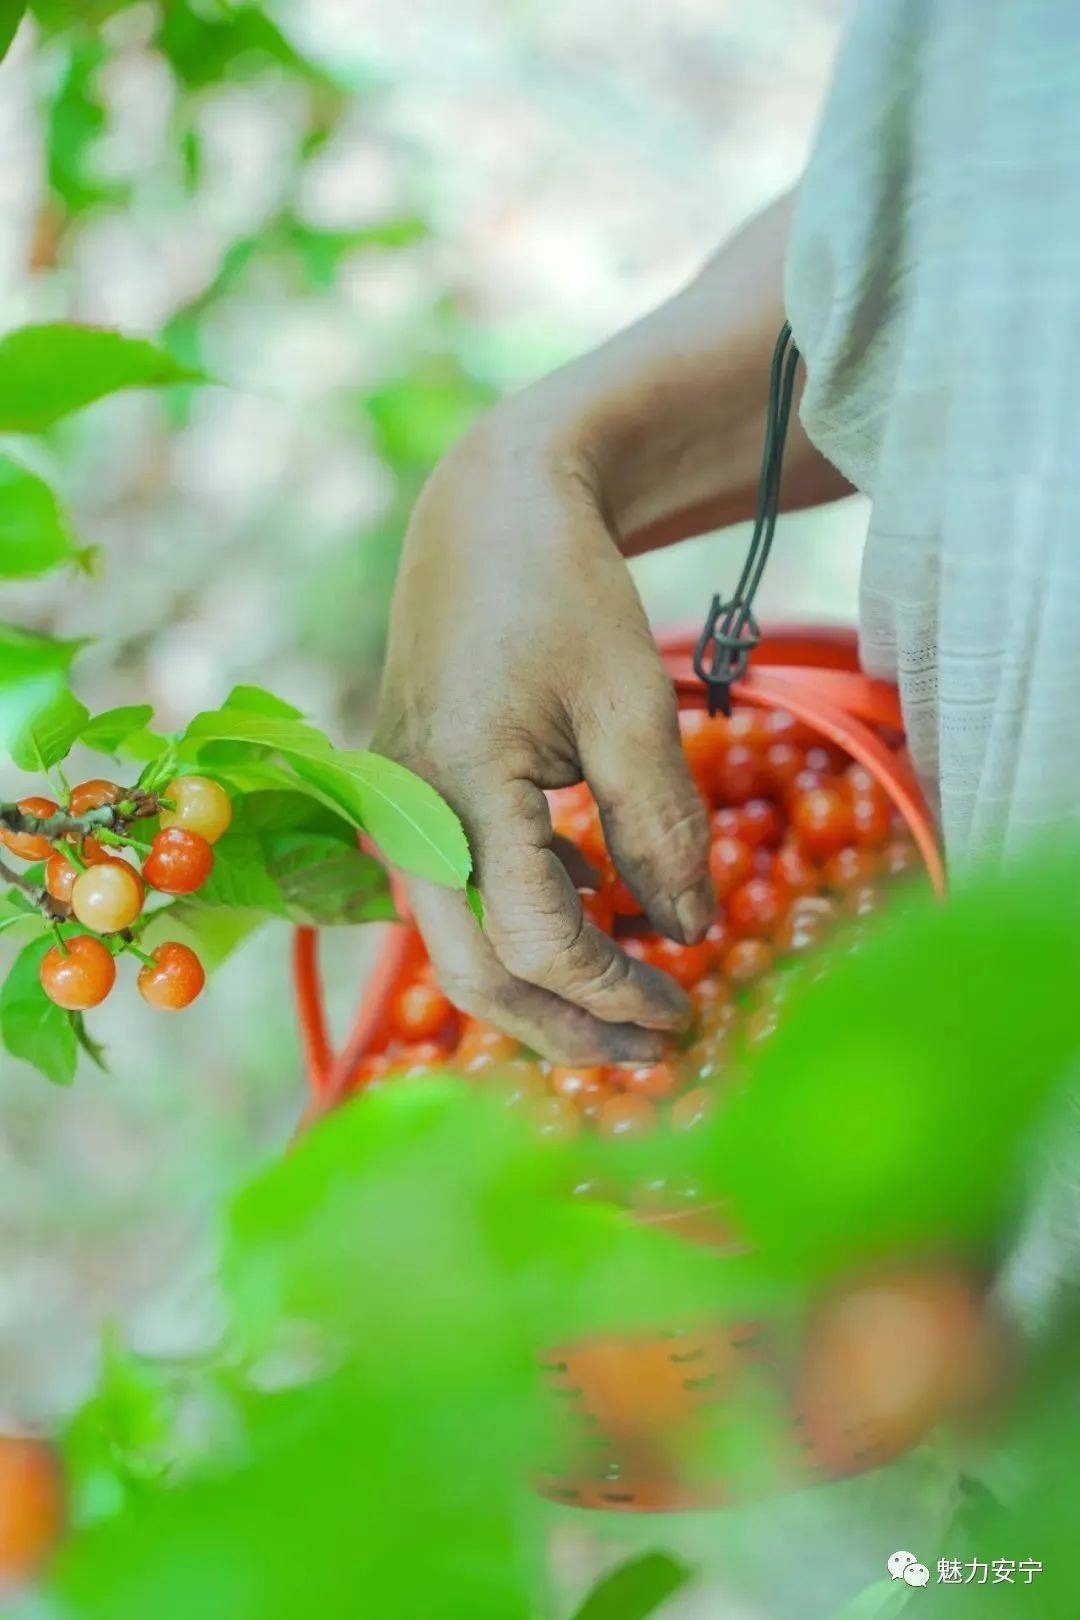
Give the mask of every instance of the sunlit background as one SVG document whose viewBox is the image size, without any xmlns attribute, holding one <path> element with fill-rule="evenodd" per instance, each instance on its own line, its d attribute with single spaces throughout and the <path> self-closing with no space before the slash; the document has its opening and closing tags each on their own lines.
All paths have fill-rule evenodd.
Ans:
<svg viewBox="0 0 1080 1620">
<path fill-rule="evenodd" d="M 4 617 L 57 634 L 98 637 L 79 663 L 76 685 L 90 708 L 149 700 L 165 729 L 220 701 L 234 681 L 269 683 L 342 740 L 361 741 L 370 731 L 386 610 L 404 518 L 428 466 L 485 403 L 609 334 L 677 288 L 721 239 L 795 179 L 804 159 L 846 6 L 838 0 L 529 0 L 311 0 L 276 14 L 291 51 L 223 39 L 221 61 L 176 27 L 167 52 L 155 47 L 156 9 L 136 3 L 87 34 L 43 39 L 27 24 L 0 73 L 0 287 L 4 326 L 62 317 L 158 335 L 223 381 L 190 397 L 118 396 L 82 413 L 36 454 L 102 561 L 95 579 L 57 578 L 4 591 Z M 301 1103 L 299 1051 L 288 995 L 288 930 L 276 925 L 241 950 L 194 1012 L 167 1025 L 131 997 L 95 1021 L 109 1048 L 109 1074 L 82 1067 L 73 1094 L 61 1094 L 5 1055 L 0 1099 L 0 1403 L 8 1420 L 46 1418 L 79 1397 L 92 1373 L 101 1320 L 114 1318 L 137 1348 L 172 1354 L 203 1343 L 214 1323 L 207 1228 L 217 1192 L 284 1141 Z M 784 523 L 765 592 L 767 612 L 852 620 L 863 507 L 857 501 Z M 696 616 L 734 568 L 739 534 L 697 541 L 635 565 L 654 618 Z M 372 930 L 336 934 L 327 968 L 338 1022 L 355 997 L 378 940 Z M 10 772 L 4 796 L 26 790 Z"/>
</svg>

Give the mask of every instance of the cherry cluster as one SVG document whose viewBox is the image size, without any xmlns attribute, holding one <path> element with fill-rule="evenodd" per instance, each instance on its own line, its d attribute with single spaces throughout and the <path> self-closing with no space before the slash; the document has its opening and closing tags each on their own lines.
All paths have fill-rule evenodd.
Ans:
<svg viewBox="0 0 1080 1620">
<path fill-rule="evenodd" d="M 139 993 L 153 1007 L 176 1011 L 193 1003 L 205 983 L 205 972 L 195 952 L 181 942 L 165 941 L 147 955 L 138 948 L 132 930 L 143 911 L 148 889 L 174 897 L 196 892 L 210 875 L 214 859 L 212 845 L 229 827 L 233 806 L 219 783 L 198 775 L 175 777 L 152 801 L 161 826 L 148 846 L 120 830 L 147 811 L 145 796 L 105 779 L 92 779 L 71 788 L 63 808 L 51 799 L 31 795 L 17 802 L 20 817 L 42 825 L 57 819 L 65 829 L 54 838 L 49 831 L 0 829 L 0 839 L 10 852 L 27 861 L 45 862 L 44 885 L 48 913 L 54 920 L 73 919 L 89 931 L 65 937 L 58 928 L 56 944 L 41 958 L 40 980 L 47 997 L 68 1011 L 85 1011 L 103 1002 L 116 982 L 116 955 L 127 950 L 143 962 L 137 981 Z M 109 807 L 112 813 L 105 818 L 93 814 Z M 142 858 L 137 868 L 128 857 Z"/>
<path fill-rule="evenodd" d="M 922 865 L 908 827 L 873 774 L 787 713 L 742 706 L 727 719 L 692 710 L 681 715 L 682 742 L 695 781 L 710 810 L 712 833 L 710 864 L 718 901 L 717 915 L 704 940 L 688 946 L 651 932 L 638 901 L 614 868 L 595 801 L 585 784 L 549 793 L 553 831 L 575 844 L 594 876 L 580 894 L 586 922 L 614 936 L 626 952 L 666 972 L 688 991 L 695 1013 L 691 1030 L 660 1062 L 647 1065 L 569 1066 L 544 1063 L 496 1028 L 460 1014 L 441 990 L 427 961 L 398 991 L 389 1012 L 394 1031 L 382 1050 L 366 1058 L 355 1078 L 358 1087 L 443 1066 L 498 1079 L 512 1105 L 525 1108 L 542 1136 L 570 1137 L 587 1127 L 613 1139 L 638 1138 L 665 1122 L 675 1130 L 690 1129 L 706 1118 L 742 1055 L 774 1032 L 793 986 L 827 970 L 812 954 L 833 935 L 857 950 L 865 923 L 885 903 L 890 886 Z M 662 1201 L 673 1190 L 657 1187 L 642 1194 Z"/>
</svg>

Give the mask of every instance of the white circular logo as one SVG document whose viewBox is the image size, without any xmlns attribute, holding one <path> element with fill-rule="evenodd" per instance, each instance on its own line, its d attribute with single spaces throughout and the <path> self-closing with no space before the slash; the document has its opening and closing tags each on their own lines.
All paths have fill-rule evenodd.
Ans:
<svg viewBox="0 0 1080 1620">
<path fill-rule="evenodd" d="M 913 1553 L 901 1550 L 893 1553 L 887 1560 L 887 1567 L 892 1579 L 898 1579 L 905 1578 L 905 1572 L 910 1566 L 920 1567 L 917 1559 Z"/>
</svg>

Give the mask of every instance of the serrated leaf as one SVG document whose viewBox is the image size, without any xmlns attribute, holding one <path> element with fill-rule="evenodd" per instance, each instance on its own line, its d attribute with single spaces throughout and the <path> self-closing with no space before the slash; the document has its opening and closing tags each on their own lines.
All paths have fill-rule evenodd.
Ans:
<svg viewBox="0 0 1080 1620">
<path fill-rule="evenodd" d="M 378 920 L 393 920 L 396 915 L 385 871 L 374 858 L 335 839 L 303 832 L 279 834 L 264 839 L 269 871 L 277 883 L 290 918 L 295 922 L 320 926 L 351 925 Z"/>
<path fill-rule="evenodd" d="M 298 720 L 279 719 L 228 708 L 196 715 L 185 732 L 184 743 L 189 746 L 211 741 L 253 743 L 287 756 L 301 777 L 322 789 L 354 824 L 366 829 L 389 861 L 412 873 L 450 887 L 463 888 L 471 870 L 471 859 L 463 830 L 457 816 L 430 785 L 398 763 L 369 751 L 335 750 L 324 733 Z"/>
<path fill-rule="evenodd" d="M 89 716 L 89 710 L 65 687 L 49 706 L 36 716 L 11 746 L 11 755 L 14 763 L 23 771 L 44 773 L 67 757 L 74 742 L 78 739 Z"/>
<path fill-rule="evenodd" d="M 35 635 L 11 625 L 0 625 L 0 747 L 6 748 L 57 699 L 64 687 L 66 673 L 82 642 L 62 642 Z"/>
<path fill-rule="evenodd" d="M 262 713 L 248 709 L 225 706 L 217 710 L 203 712 L 195 716 L 189 724 L 182 739 L 184 743 L 198 743 L 218 741 L 248 743 L 293 757 L 323 759 L 333 756 L 333 747 L 326 735 L 300 719 Z"/>
<path fill-rule="evenodd" d="M 135 733 L 143 731 L 154 714 L 152 705 L 142 704 L 116 707 L 102 712 L 88 720 L 80 735 L 81 742 L 86 746 L 101 752 L 113 754 L 119 751 Z M 156 739 L 164 747 L 165 739 Z"/>
<path fill-rule="evenodd" d="M 693 1570 L 663 1552 L 650 1552 L 628 1560 L 606 1575 L 595 1585 L 573 1616 L 573 1620 L 645 1620 L 691 1579 Z"/>
<path fill-rule="evenodd" d="M 297 761 L 298 773 L 323 785 L 370 835 L 388 861 L 406 871 L 447 887 L 464 888 L 472 869 L 471 857 L 461 822 L 432 786 L 403 766 L 371 751 L 338 751 L 328 767 L 320 762 Z"/>
<path fill-rule="evenodd" d="M 484 909 L 482 897 L 478 888 L 471 881 L 466 883 L 465 888 L 466 899 L 470 909 L 482 931 L 484 927 Z"/>
<path fill-rule="evenodd" d="M 70 1085 L 74 1078 L 77 1058 L 77 1040 L 71 1016 L 47 998 L 39 980 L 39 964 L 54 941 L 46 936 L 29 944 L 16 959 L 0 992 L 0 1039 L 12 1055 L 30 1064 L 56 1085 Z"/>
<path fill-rule="evenodd" d="M 43 480 L 4 454 L 0 454 L 0 578 L 36 578 L 66 563 L 78 562 L 86 554 L 77 547 L 53 492 Z"/>
<path fill-rule="evenodd" d="M 200 903 L 236 909 L 255 910 L 279 916 L 285 915 L 285 905 L 279 887 L 269 872 L 265 853 L 258 835 L 241 824 L 234 824 L 214 846 L 214 864 L 210 876 L 198 892 Z"/>
<path fill-rule="evenodd" d="M 126 336 L 117 332 L 63 323 L 19 328 L 0 339 L 0 431 L 39 432 L 65 416 L 109 394 L 130 389 L 209 380 L 204 375 L 181 366 L 167 352 L 146 339 Z"/>
</svg>

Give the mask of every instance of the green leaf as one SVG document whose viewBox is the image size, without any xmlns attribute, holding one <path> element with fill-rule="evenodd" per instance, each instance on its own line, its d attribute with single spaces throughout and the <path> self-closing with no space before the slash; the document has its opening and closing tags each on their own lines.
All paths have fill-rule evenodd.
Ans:
<svg viewBox="0 0 1080 1620">
<path fill-rule="evenodd" d="M 23 771 L 43 773 L 66 758 L 89 717 L 89 710 L 65 687 L 49 706 L 38 714 L 11 746 L 12 760 Z"/>
<path fill-rule="evenodd" d="M 129 186 L 103 177 L 94 164 L 95 151 L 107 125 L 107 117 L 98 83 L 98 72 L 110 59 L 105 41 L 90 31 L 95 23 L 87 16 L 86 31 L 70 32 L 64 41 L 68 53 L 66 67 L 48 104 L 46 133 L 48 184 L 67 215 L 76 215 L 103 203 L 117 204 L 127 199 Z"/>
<path fill-rule="evenodd" d="M 470 376 L 452 355 L 426 355 L 405 375 L 382 383 L 365 398 L 364 408 L 374 428 L 376 441 L 381 454 L 393 467 L 422 473 L 428 469 L 464 434 L 481 410 L 494 401 L 494 390 Z"/>
<path fill-rule="evenodd" d="M 0 578 L 36 578 L 63 564 L 84 562 L 88 553 L 74 545 L 70 531 L 51 489 L 44 481 L 9 457 L 0 452 Z"/>
<path fill-rule="evenodd" d="M 471 858 L 463 829 L 456 815 L 430 784 L 395 762 L 370 751 L 339 751 L 328 767 L 319 762 L 297 761 L 298 773 L 326 788 L 370 835 L 385 858 L 392 864 L 435 883 L 463 889 L 471 871 Z"/>
<path fill-rule="evenodd" d="M 484 909 L 482 897 L 478 888 L 470 881 L 465 884 L 466 899 L 470 909 L 476 920 L 482 931 L 484 927 Z"/>
<path fill-rule="evenodd" d="M 39 980 L 39 964 L 54 941 L 47 936 L 30 943 L 16 959 L 0 992 L 0 1039 L 12 1055 L 32 1065 L 54 1084 L 69 1085 L 74 1079 L 77 1056 L 77 1040 L 71 1017 L 47 998 Z"/>
<path fill-rule="evenodd" d="M 75 1013 L 71 1015 L 72 1028 L 79 1046 L 100 1070 L 107 1073 L 109 1069 L 105 1057 L 105 1047 L 91 1036 L 86 1027 L 83 1013 Z"/>
<path fill-rule="evenodd" d="M 177 940 L 195 950 L 208 974 L 216 970 L 256 931 L 269 920 L 266 910 L 245 909 L 203 904 L 198 896 L 181 899 L 155 913 L 142 933 L 142 944 L 147 951 L 166 940 Z"/>
<path fill-rule="evenodd" d="M 149 704 L 116 707 L 105 711 L 88 720 L 79 737 L 83 745 L 104 753 L 115 754 L 131 739 L 134 733 L 142 731 L 152 717 L 154 711 Z M 164 739 L 156 739 L 161 745 L 165 746 Z"/>
<path fill-rule="evenodd" d="M 13 40 L 26 9 L 25 0 L 0 0 L 0 61 L 4 57 Z"/>
<path fill-rule="evenodd" d="M 125 336 L 117 332 L 61 323 L 20 328 L 0 338 L 0 431 L 37 432 L 103 396 L 129 389 L 208 380 L 205 376 L 182 367 L 168 353 L 146 339 Z"/>
<path fill-rule="evenodd" d="M 841 1610 L 831 1616 L 829 1620 L 892 1620 L 902 1612 L 914 1590 L 901 1580 L 883 1579 L 865 1588 Z M 916 1613 L 916 1606 L 913 1602 L 912 1613 Z"/>
<path fill-rule="evenodd" d="M 693 1571 L 664 1552 L 650 1552 L 628 1560 L 600 1580 L 575 1612 L 572 1620 L 643 1620 L 657 1611 L 669 1598 L 692 1578 Z"/>
<path fill-rule="evenodd" d="M 276 718 L 297 719 L 301 718 L 301 711 L 289 703 L 263 688 L 251 685 L 237 685 L 230 692 L 223 707 Z"/>
<path fill-rule="evenodd" d="M 280 916 L 285 915 L 285 905 L 279 886 L 269 872 L 265 853 L 258 835 L 241 824 L 234 823 L 214 847 L 214 864 L 210 876 L 199 891 L 199 900 L 204 906 L 216 905 L 232 909 L 257 910 Z"/>
<path fill-rule="evenodd" d="M 220 15 L 206 15 L 183 0 L 172 0 L 163 15 L 156 42 L 180 81 L 193 90 L 226 79 L 242 79 L 271 68 L 282 68 L 315 85 L 329 87 L 333 84 L 329 74 L 297 50 L 260 5 L 238 4 L 220 9 Z"/>
<path fill-rule="evenodd" d="M 59 697 L 64 688 L 66 673 L 74 656 L 83 643 L 57 641 L 30 633 L 13 626 L 0 624 L 0 747 L 7 748 Z"/>
<path fill-rule="evenodd" d="M 1023 1145 L 1080 1050 L 1076 1022 L 1065 1016 L 1080 978 L 1080 936 L 1073 904 L 1080 853 L 1075 845 L 1045 852 L 1009 872 L 955 885 L 948 902 L 895 902 L 893 913 L 857 955 L 836 959 L 822 981 L 791 993 L 780 1028 L 757 1052 L 752 1073 L 705 1136 L 721 1192 L 732 1200 L 735 1224 L 762 1257 L 781 1271 L 811 1278 L 895 1252 L 986 1243 L 999 1230 L 1017 1195 Z"/>
<path fill-rule="evenodd" d="M 301 777 L 321 789 L 355 825 L 366 829 L 388 861 L 433 882 L 462 889 L 471 871 L 471 859 L 463 830 L 457 817 L 430 785 L 398 763 L 372 752 L 335 750 L 322 732 L 298 720 L 277 719 L 230 708 L 196 715 L 186 730 L 184 742 L 195 744 L 210 741 L 253 743 L 289 757 Z"/>
<path fill-rule="evenodd" d="M 276 835 L 265 840 L 268 868 L 278 887 L 291 920 L 317 926 L 350 925 L 379 920 L 393 920 L 396 915 L 385 872 L 376 860 L 355 847 L 346 846 L 336 839 L 303 832 Z"/>
</svg>

